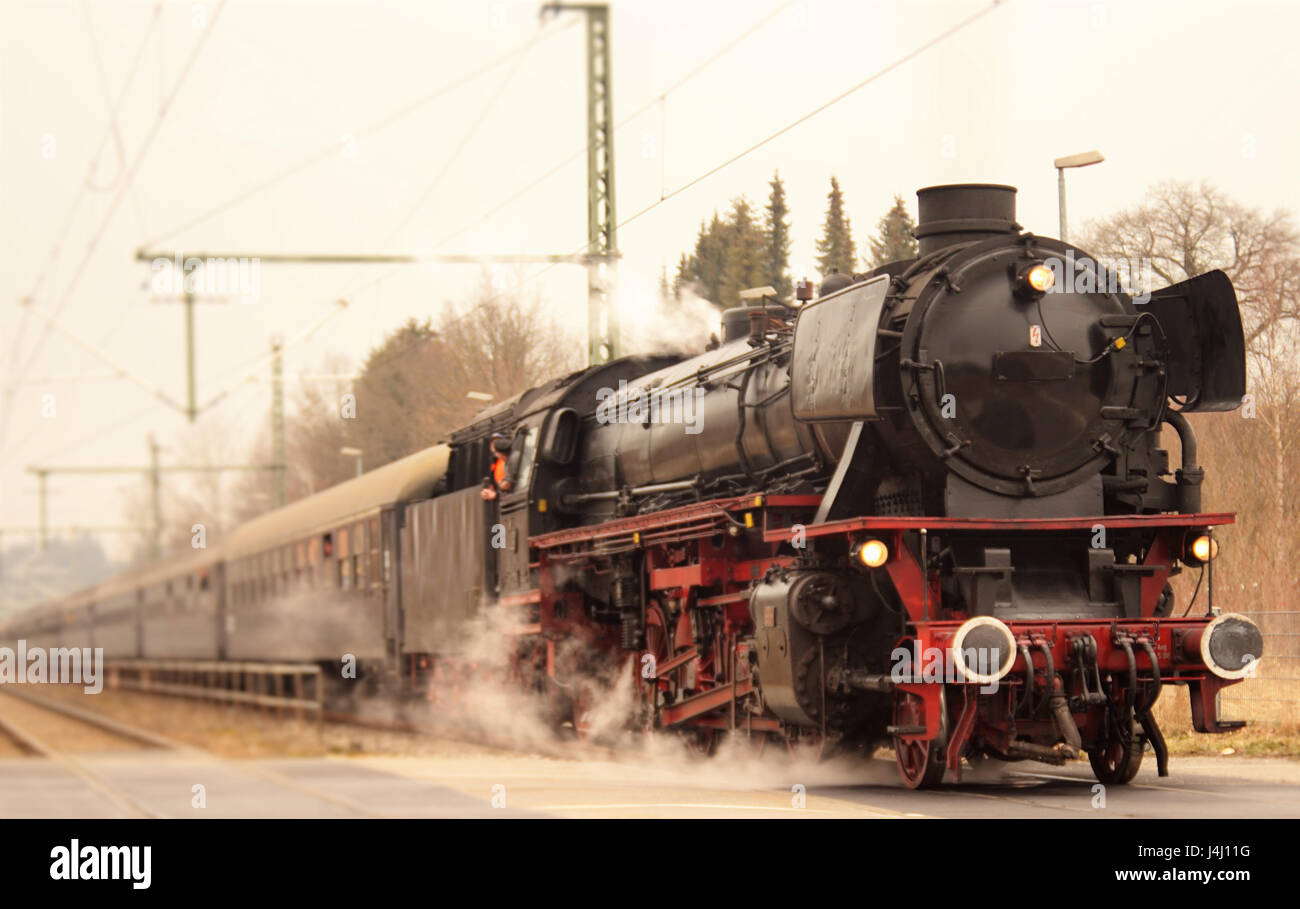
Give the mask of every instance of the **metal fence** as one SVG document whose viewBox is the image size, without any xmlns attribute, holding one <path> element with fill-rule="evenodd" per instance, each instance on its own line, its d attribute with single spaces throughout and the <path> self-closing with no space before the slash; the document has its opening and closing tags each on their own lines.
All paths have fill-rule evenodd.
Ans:
<svg viewBox="0 0 1300 909">
<path fill-rule="evenodd" d="M 320 716 L 323 706 L 323 690 L 320 667 L 314 664 L 160 660 L 113 660 L 106 663 L 107 683 L 109 687 L 278 709 L 310 712 Z"/>
<path fill-rule="evenodd" d="M 1264 652 L 1257 675 L 1221 692 L 1220 703 L 1225 718 L 1246 720 L 1250 722 L 1300 723 L 1300 610 L 1239 610 L 1259 625 L 1264 638 Z"/>
</svg>

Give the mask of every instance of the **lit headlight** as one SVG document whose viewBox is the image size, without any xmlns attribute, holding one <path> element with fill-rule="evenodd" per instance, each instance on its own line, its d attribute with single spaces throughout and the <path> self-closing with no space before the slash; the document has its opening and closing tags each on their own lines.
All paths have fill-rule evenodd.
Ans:
<svg viewBox="0 0 1300 909">
<path fill-rule="evenodd" d="M 979 616 L 966 621 L 958 630 L 952 639 L 951 652 L 954 664 L 966 681 L 982 684 L 990 684 L 1004 677 L 1010 670 L 1015 660 L 1017 650 L 1014 636 L 1009 628 L 998 619 L 988 616 Z"/>
<path fill-rule="evenodd" d="M 889 557 L 889 551 L 887 546 L 883 541 L 871 539 L 859 544 L 854 551 L 854 557 L 863 565 L 869 568 L 878 568 L 884 565 Z"/>
<path fill-rule="evenodd" d="M 1205 665 L 1217 676 L 1224 679 L 1240 679 L 1256 671 L 1263 648 L 1262 633 L 1256 624 L 1245 616 L 1234 613 L 1224 613 L 1214 618 L 1205 628 L 1200 637 L 1200 655 Z"/>
<path fill-rule="evenodd" d="M 1020 273 L 1019 278 L 1022 291 L 1032 294 L 1044 294 L 1054 286 L 1055 280 L 1055 274 L 1051 267 L 1043 263 L 1037 263 L 1025 269 Z"/>
<path fill-rule="evenodd" d="M 1217 557 L 1219 550 L 1218 541 L 1208 534 L 1201 534 L 1194 539 L 1186 549 L 1191 560 L 1203 564 Z"/>
</svg>

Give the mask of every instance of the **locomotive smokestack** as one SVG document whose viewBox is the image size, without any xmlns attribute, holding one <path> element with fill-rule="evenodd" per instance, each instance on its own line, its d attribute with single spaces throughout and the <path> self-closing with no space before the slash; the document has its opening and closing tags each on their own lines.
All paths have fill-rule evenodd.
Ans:
<svg viewBox="0 0 1300 909">
<path fill-rule="evenodd" d="M 1016 187 L 996 184 L 953 184 L 928 187 L 918 190 L 918 222 L 914 235 L 918 241 L 919 256 L 923 256 L 949 245 L 986 239 L 992 236 L 1015 233 L 1021 228 L 1015 221 L 1015 205 Z"/>
</svg>

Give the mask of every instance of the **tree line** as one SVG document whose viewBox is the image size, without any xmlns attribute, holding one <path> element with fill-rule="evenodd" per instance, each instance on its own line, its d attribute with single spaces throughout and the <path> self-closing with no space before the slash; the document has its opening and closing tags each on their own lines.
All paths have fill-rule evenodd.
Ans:
<svg viewBox="0 0 1300 909">
<path fill-rule="evenodd" d="M 724 215 L 715 210 L 710 219 L 702 221 L 691 253 L 682 253 L 672 283 L 663 275 L 660 291 L 679 300 L 685 288 L 724 309 L 739 305 L 741 290 L 770 285 L 781 300 L 793 297 L 793 280 L 790 271 L 790 214 L 784 184 L 778 172 L 769 183 L 768 201 L 760 214 L 745 195 L 734 199 Z M 897 194 L 890 209 L 879 219 L 876 234 L 870 238 L 860 259 L 842 189 L 836 176 L 832 176 L 821 233 L 816 243 L 818 269 L 822 277 L 836 272 L 850 274 L 867 271 L 887 263 L 913 258 L 916 254 L 916 242 L 912 235 L 915 225 L 902 196 Z"/>
</svg>

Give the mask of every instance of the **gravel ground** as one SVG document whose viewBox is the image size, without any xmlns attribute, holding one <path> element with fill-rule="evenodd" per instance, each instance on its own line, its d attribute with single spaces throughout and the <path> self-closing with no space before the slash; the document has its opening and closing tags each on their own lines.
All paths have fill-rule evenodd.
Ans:
<svg viewBox="0 0 1300 909">
<path fill-rule="evenodd" d="M 140 744 L 70 718 L 52 712 L 13 697 L 0 696 L 0 716 L 7 720 L 54 750 L 66 752 L 103 752 L 139 750 Z M 27 754 L 7 737 L 0 737 L 13 752 L 4 752 L 4 756 L 23 756 Z"/>
<path fill-rule="evenodd" d="M 363 728 L 350 725 L 281 715 L 265 710 L 128 691 L 106 689 L 96 695 L 87 695 L 77 686 L 50 686 L 39 695 L 105 714 L 121 722 L 231 758 L 310 757 L 333 755 L 399 755 L 445 757 L 473 756 L 497 750 L 478 745 L 420 735 Z M 82 730 L 87 728 L 68 720 Z"/>
</svg>

